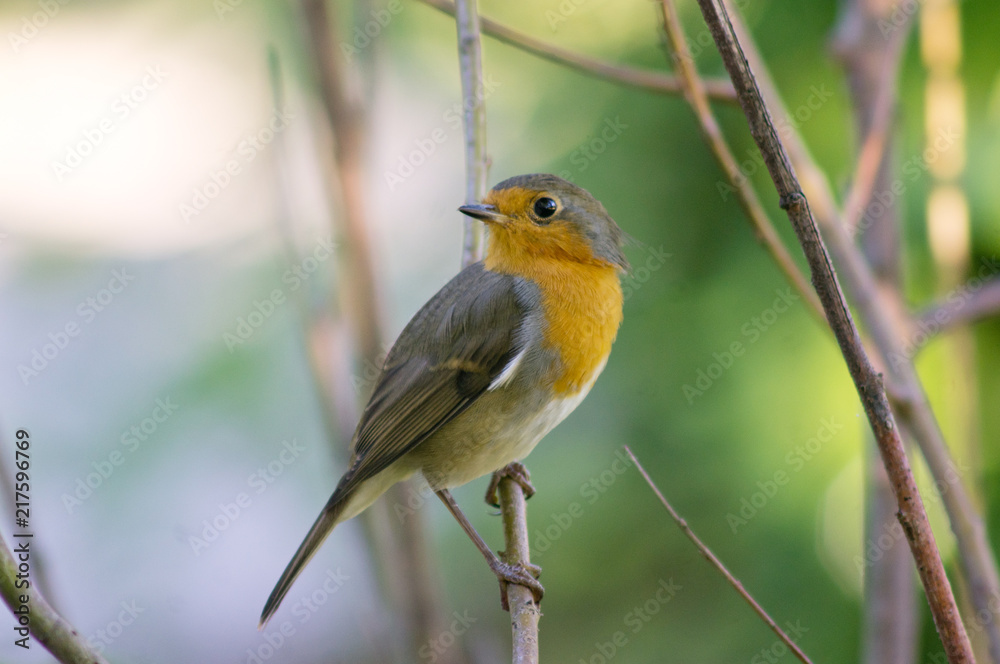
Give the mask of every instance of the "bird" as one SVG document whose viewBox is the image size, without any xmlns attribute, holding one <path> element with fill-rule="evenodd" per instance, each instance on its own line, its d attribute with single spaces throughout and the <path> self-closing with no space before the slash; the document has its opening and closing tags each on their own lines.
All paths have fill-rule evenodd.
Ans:
<svg viewBox="0 0 1000 664">
<path fill-rule="evenodd" d="M 462 205 L 458 211 L 486 224 L 485 258 L 464 268 L 414 315 L 389 351 L 353 435 L 349 466 L 264 604 L 258 628 L 262 629 L 274 614 L 293 583 L 335 526 L 357 516 L 393 485 L 420 472 L 480 550 L 500 582 L 502 605 L 507 608 L 507 583 L 529 586 L 539 603 L 544 590 L 535 577 L 541 571 L 500 561 L 461 511 L 448 490 L 493 472 L 486 502 L 497 505 L 496 487 L 503 476 L 521 483 L 528 498 L 535 491 L 521 462 L 545 435 L 579 406 L 604 368 L 623 318 L 623 294 L 619 277 L 631 269 L 622 248 L 629 239 L 600 202 L 586 190 L 553 174 L 531 174 L 512 177 L 495 185 L 479 203 Z"/>
</svg>

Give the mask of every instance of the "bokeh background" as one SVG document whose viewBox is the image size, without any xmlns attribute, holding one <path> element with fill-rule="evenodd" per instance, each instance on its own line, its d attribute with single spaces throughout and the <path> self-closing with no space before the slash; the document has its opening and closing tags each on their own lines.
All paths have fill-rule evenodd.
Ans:
<svg viewBox="0 0 1000 664">
<path fill-rule="evenodd" d="M 332 231 L 338 196 L 328 177 L 331 148 L 297 5 L 249 1 L 4 3 L 0 10 L 0 364 L 0 445 L 9 469 L 15 429 L 31 431 L 32 526 L 55 606 L 114 663 L 443 661 L 459 648 L 471 662 L 509 658 L 509 626 L 483 560 L 437 500 L 413 490 L 452 630 L 416 652 L 398 636 L 399 607 L 384 598 L 361 524 L 345 524 L 328 540 L 264 634 L 255 630 L 264 599 L 341 474 L 346 440 L 329 440 L 303 330 L 303 312 L 326 307 L 336 319 L 341 241 Z M 834 342 L 798 302 L 774 307 L 788 286 L 751 233 L 733 196 L 719 195 L 720 175 L 683 100 L 597 81 L 486 38 L 484 42 L 491 183 L 522 172 L 555 172 L 589 189 L 636 240 L 623 325 L 607 368 L 586 402 L 527 459 L 539 493 L 528 503 L 534 560 L 545 568 L 541 659 L 552 662 L 791 662 L 774 636 L 683 538 L 634 469 L 620 462 L 620 447 L 629 444 L 685 518 L 758 599 L 818 662 L 855 662 L 860 646 L 866 421 Z M 368 101 L 365 189 L 382 315 L 389 339 L 460 266 L 464 160 L 456 105 L 461 102 L 453 20 L 414 0 L 370 6 L 390 18 L 364 46 L 346 3 L 336 3 L 342 29 L 334 42 L 357 47 Z M 838 3 L 749 0 L 742 7 L 787 103 L 815 156 L 841 192 L 851 180 L 856 142 L 843 75 L 827 47 Z M 997 531 L 999 325 L 994 319 L 923 348 L 918 365 L 956 455 L 973 463 L 965 476 Z M 1000 91 L 995 47 L 1000 15 L 994 2 L 961 2 L 966 168 L 962 179 L 971 222 L 964 249 L 971 272 L 1000 253 Z M 539 38 L 611 61 L 667 71 L 657 4 L 601 0 L 483 1 L 480 12 Z M 939 274 L 924 209 L 935 173 L 922 168 L 902 194 L 907 298 L 917 306 L 956 288 Z M 897 157 L 901 164 L 924 150 L 926 68 L 914 37 L 903 64 Z M 786 241 L 800 257 L 736 107 L 719 107 L 723 123 Z M 454 493 L 487 540 L 501 548 L 500 520 L 482 503 L 483 478 Z M 693 2 L 680 6 L 702 72 L 722 74 Z M 0 661 L 52 662 L 45 650 L 14 648 L 10 616 L 1 618 Z M 361 399 L 370 385 L 370 367 L 357 363 L 340 377 Z M 932 498 L 932 516 L 950 570 L 956 565 L 948 526 Z M 941 651 L 928 616 L 923 616 L 920 662 Z M 410 173 L 403 163 L 433 136 L 434 148 Z M 697 381 L 716 361 L 727 365 L 706 385 Z M 271 52 L 282 82 L 276 110 Z M 4 494 L 3 530 L 9 537 L 12 511 Z M 735 341 L 746 351 L 728 363 L 723 356 Z M 667 602 L 655 600 L 663 583 L 673 587 Z M 953 361 L 972 349 L 973 364 Z M 619 630 L 626 641 L 607 650 Z"/>
</svg>

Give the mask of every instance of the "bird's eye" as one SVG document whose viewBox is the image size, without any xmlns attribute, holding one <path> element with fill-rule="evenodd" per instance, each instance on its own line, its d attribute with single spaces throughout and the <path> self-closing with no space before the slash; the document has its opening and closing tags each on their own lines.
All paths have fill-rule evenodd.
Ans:
<svg viewBox="0 0 1000 664">
<path fill-rule="evenodd" d="M 546 219 L 555 214 L 558 208 L 556 201 L 548 197 L 542 197 L 535 201 L 533 208 L 535 215 L 540 219 Z"/>
</svg>

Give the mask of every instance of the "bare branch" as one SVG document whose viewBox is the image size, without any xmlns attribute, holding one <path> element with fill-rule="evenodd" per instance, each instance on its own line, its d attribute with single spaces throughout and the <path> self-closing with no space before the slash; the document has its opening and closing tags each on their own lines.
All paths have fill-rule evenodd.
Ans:
<svg viewBox="0 0 1000 664">
<path fill-rule="evenodd" d="M 744 587 L 740 581 L 733 576 L 725 566 L 704 543 L 700 540 L 687 523 L 676 511 L 662 493 L 628 446 L 623 446 L 626 452 L 635 464 L 640 473 L 682 531 L 696 547 L 704 558 L 710 562 L 726 579 L 758 615 L 762 619 L 797 658 L 805 664 L 811 664 L 811 661 L 750 594 Z"/>
<path fill-rule="evenodd" d="M 334 46 L 331 35 L 336 33 L 336 12 L 329 12 L 325 0 L 302 0 L 307 27 L 308 46 L 317 70 L 319 88 L 327 120 L 335 140 L 334 149 L 335 173 L 331 187 L 340 203 L 338 235 L 344 239 L 340 254 L 343 273 L 340 295 L 352 333 L 352 341 L 359 357 L 370 366 L 377 366 L 383 346 L 380 300 L 368 231 L 364 178 L 365 116 L 358 94 L 353 94 L 340 50 Z M 370 547 L 380 564 L 379 577 L 386 580 L 385 586 L 401 596 L 410 639 L 417 647 L 439 634 L 444 621 L 434 590 L 438 585 L 428 560 L 420 513 L 414 513 L 403 525 L 389 519 L 385 500 L 365 512 L 366 534 L 379 545 Z M 396 484 L 386 495 L 400 502 L 405 502 L 405 486 Z M 345 394 L 334 390 L 333 396 L 343 401 Z"/>
<path fill-rule="evenodd" d="M 888 372 L 887 389 L 894 411 L 919 446 L 937 485 L 962 559 L 962 568 L 968 579 L 973 604 L 977 612 L 993 613 L 989 606 L 991 598 L 1000 596 L 1000 574 L 982 519 L 960 477 L 954 473 L 955 465 L 913 363 L 912 355 L 905 347 L 911 331 L 905 324 L 904 308 L 900 293 L 879 288 L 871 269 L 841 223 L 841 216 L 826 176 L 813 159 L 797 131 L 790 131 L 785 136 L 788 152 L 815 213 L 830 252 L 836 260 L 844 284 Z M 738 13 L 733 13 L 731 20 L 768 105 L 779 113 L 784 113 L 784 106 L 751 37 L 740 20 Z M 862 218 L 857 232 L 866 232 L 869 221 Z M 990 635 L 1000 628 L 995 621 L 990 621 Z M 1000 648 L 1000 644 L 991 637 L 991 648 Z"/>
<path fill-rule="evenodd" d="M 483 94 L 480 22 L 477 10 L 477 0 L 458 0 L 455 9 L 463 97 L 466 164 L 466 203 L 478 203 L 486 194 L 487 157 L 486 152 L 486 121 Z M 512 661 L 516 664 L 537 664 L 539 635 L 538 624 L 541 615 L 530 588 L 512 584 L 507 588 L 512 630 Z M 506 477 L 499 484 L 499 496 L 506 546 L 506 562 L 516 565 L 530 566 L 529 539 L 527 525 L 526 498 L 520 485 Z M 483 246 L 481 223 L 469 217 L 466 221 L 463 251 L 463 265 L 468 265 L 481 258 Z"/>
<path fill-rule="evenodd" d="M 733 188 L 758 240 L 763 244 L 789 282 L 800 294 L 812 313 L 820 322 L 825 323 L 825 318 L 819 301 L 803 274 L 783 244 L 747 177 L 742 174 L 738 163 L 731 151 L 711 109 L 704 84 L 695 67 L 673 0 L 665 0 L 661 3 L 664 19 L 664 23 L 674 62 L 679 74 L 685 97 L 695 113 L 704 137 Z"/>
<path fill-rule="evenodd" d="M 521 33 L 487 18 L 481 18 L 482 31 L 498 40 L 547 60 L 598 78 L 660 94 L 678 94 L 683 90 L 679 79 L 675 76 L 658 72 L 617 65 L 557 47 Z M 729 80 L 711 79 L 705 82 L 706 92 L 712 99 L 735 104 L 736 96 Z M 449 15 L 455 15 L 455 5 L 448 0 L 419 0 Z"/>
<path fill-rule="evenodd" d="M 899 506 L 898 516 L 911 547 L 938 631 L 950 662 L 974 662 L 970 643 L 959 614 L 922 501 L 907 460 L 898 428 L 880 378 L 866 354 L 807 200 L 802 191 L 746 59 L 737 41 L 725 7 L 717 0 L 697 0 L 732 79 L 755 141 L 763 154 L 765 163 L 778 191 L 782 208 L 787 212 L 810 266 L 813 282 L 835 335 L 873 430 Z"/>
<path fill-rule="evenodd" d="M 508 594 L 512 632 L 512 664 L 537 664 L 539 660 L 539 635 L 538 624 L 541 614 L 530 589 L 519 585 L 509 585 Z M 526 500 L 521 485 L 508 477 L 501 479 L 498 487 L 504 531 L 505 546 L 504 559 L 508 564 L 530 566 L 529 536 L 527 523 Z"/>
<path fill-rule="evenodd" d="M 91 648 L 77 630 L 58 614 L 49 604 L 33 582 L 23 589 L 17 586 L 18 565 L 6 543 L 0 535 L 0 592 L 11 611 L 18 611 L 22 605 L 28 607 L 29 614 L 25 614 L 30 632 L 58 661 L 64 664 L 107 664 L 106 660 Z M 27 596 L 27 602 L 22 602 L 22 596 Z"/>
<path fill-rule="evenodd" d="M 475 0 L 458 0 L 455 9 L 464 115 L 463 116 L 466 169 L 466 185 L 465 204 L 479 203 L 487 192 L 486 114 L 485 110 L 480 31 L 480 21 Z M 466 267 L 482 258 L 484 235 L 483 224 L 467 215 L 464 219 L 464 234 L 462 264 Z"/>
<path fill-rule="evenodd" d="M 928 341 L 936 335 L 958 327 L 1000 314 L 1000 278 L 995 277 L 985 282 L 978 290 L 967 289 L 960 297 L 949 297 L 945 300 L 928 306 L 915 316 L 911 338 L 922 332 Z M 922 340 L 921 346 L 927 342 Z"/>
</svg>

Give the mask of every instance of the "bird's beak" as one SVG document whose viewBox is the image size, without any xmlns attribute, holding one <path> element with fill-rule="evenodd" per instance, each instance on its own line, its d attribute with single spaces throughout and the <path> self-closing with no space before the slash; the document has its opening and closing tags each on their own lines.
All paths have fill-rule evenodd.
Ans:
<svg viewBox="0 0 1000 664">
<path fill-rule="evenodd" d="M 475 218 L 487 223 L 505 224 L 508 218 L 498 211 L 496 207 L 492 205 L 476 204 L 468 204 L 458 208 L 460 212 L 471 217 Z"/>
</svg>

